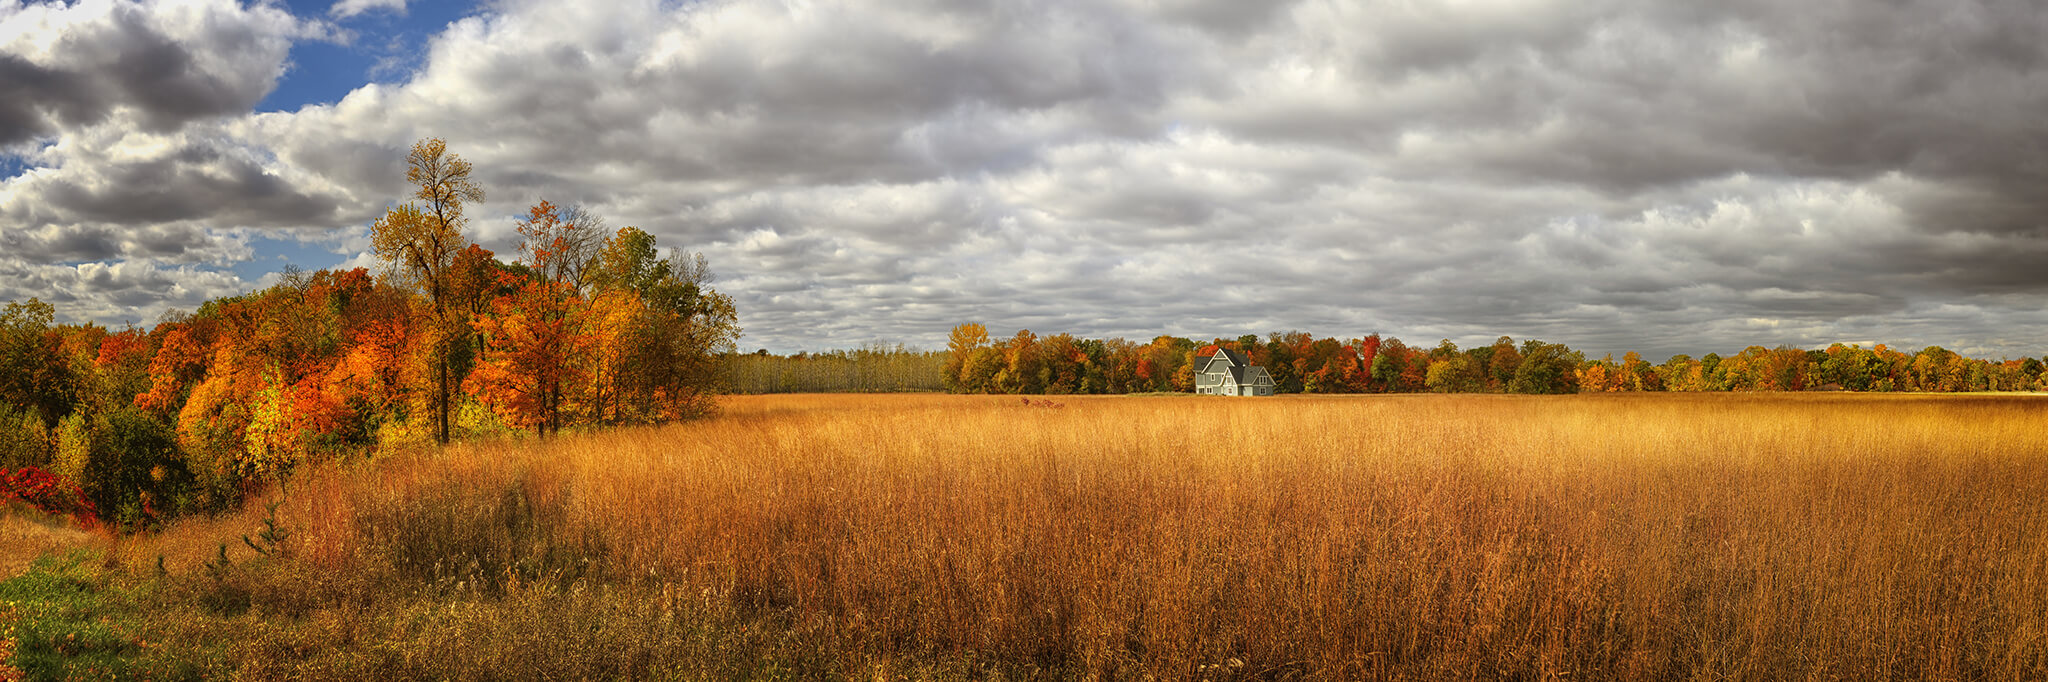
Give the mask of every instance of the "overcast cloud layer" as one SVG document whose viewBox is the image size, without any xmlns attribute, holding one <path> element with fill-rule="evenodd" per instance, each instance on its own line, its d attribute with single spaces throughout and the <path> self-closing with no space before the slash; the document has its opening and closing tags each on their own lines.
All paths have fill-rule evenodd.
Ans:
<svg viewBox="0 0 2048 682">
<path fill-rule="evenodd" d="M 413 140 L 436 135 L 475 164 L 490 198 L 474 231 L 484 244 L 512 256 L 511 216 L 539 199 L 576 204 L 708 256 L 740 310 L 745 348 L 823 350 L 877 339 L 937 347 L 955 322 L 1145 340 L 1162 333 L 1204 338 L 1297 329 L 1347 338 L 1380 331 L 1417 343 L 1539 337 L 1598 353 L 1730 352 L 1751 345 L 1881 342 L 2019 357 L 2048 351 L 2048 11 L 2035 2 L 1528 1 L 1366 2 L 1199 0 L 1100 2 L 498 2 L 442 30 L 409 77 L 358 88 L 335 104 L 257 115 L 252 109 L 288 72 L 294 42 L 347 40 L 351 16 L 405 11 L 401 0 L 351 0 L 301 17 L 271 3 L 85 1 L 69 7 L 0 1 L 0 175 L 0 299 L 44 298 L 67 318 L 119 325 L 262 285 L 233 271 L 276 240 L 304 242 L 347 264 L 369 264 L 365 226 L 402 193 L 402 155 Z"/>
</svg>

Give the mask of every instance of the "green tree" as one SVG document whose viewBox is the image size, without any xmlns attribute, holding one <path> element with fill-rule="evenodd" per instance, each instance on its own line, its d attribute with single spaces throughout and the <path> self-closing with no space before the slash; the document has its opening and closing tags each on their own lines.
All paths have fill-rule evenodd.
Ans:
<svg viewBox="0 0 2048 682">
<path fill-rule="evenodd" d="M 1440 393 L 1478 392 L 1483 386 L 1481 376 L 1472 358 L 1463 354 L 1453 353 L 1430 362 L 1426 376 L 1425 384 L 1432 391 Z"/>
<path fill-rule="evenodd" d="M 136 408 L 126 407 L 96 416 L 92 423 L 90 456 L 78 480 L 88 497 L 98 508 L 103 518 L 127 527 L 145 524 L 173 511 L 174 496 L 191 481 L 177 449 L 174 432 L 170 425 Z"/>
<path fill-rule="evenodd" d="M 1584 363 L 1583 355 L 1561 344 L 1551 344 L 1532 339 L 1524 342 L 1519 350 L 1521 360 L 1509 388 L 1510 392 L 1528 394 L 1563 394 L 1576 392 L 1575 370 Z"/>
<path fill-rule="evenodd" d="M 719 358 L 733 351 L 741 333 L 732 299 L 709 286 L 716 279 L 704 255 L 673 249 L 663 258 L 655 237 L 633 226 L 620 229 L 602 243 L 586 277 L 596 295 L 612 290 L 632 291 L 645 308 L 633 334 L 626 364 L 635 371 L 622 373 L 618 390 L 625 412 L 622 417 L 637 421 L 664 421 L 708 414 L 715 406 L 714 397 L 722 391 Z"/>
<path fill-rule="evenodd" d="M 1710 352 L 1701 358 L 1700 363 L 1701 378 L 1697 390 L 1706 391 L 1724 391 L 1730 388 L 1722 368 L 1723 358 L 1717 353 Z"/>
</svg>

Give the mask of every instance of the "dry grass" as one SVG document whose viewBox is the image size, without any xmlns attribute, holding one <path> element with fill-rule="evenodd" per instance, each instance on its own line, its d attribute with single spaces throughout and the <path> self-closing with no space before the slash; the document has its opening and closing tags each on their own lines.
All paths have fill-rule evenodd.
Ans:
<svg viewBox="0 0 2048 682">
<path fill-rule="evenodd" d="M 1782 395 L 1438 396 L 1249 399 L 1070 397 L 1049 408 L 1010 397 L 911 395 L 741 397 L 708 422 L 526 442 L 462 445 L 434 455 L 304 472 L 277 512 L 289 535 L 282 558 L 256 558 L 238 543 L 232 572 L 201 569 L 218 542 L 250 531 L 262 510 L 125 542 L 110 559 L 140 577 L 165 557 L 163 655 L 202 669 L 261 677 L 733 677 L 1541 679 L 2045 679 L 2048 664 L 2048 397 Z"/>
<path fill-rule="evenodd" d="M 86 533 L 66 524 L 65 520 L 38 513 L 24 504 L 0 505 L 0 580 L 13 577 L 27 569 L 33 559 L 42 554 L 86 542 L 89 537 Z"/>
</svg>

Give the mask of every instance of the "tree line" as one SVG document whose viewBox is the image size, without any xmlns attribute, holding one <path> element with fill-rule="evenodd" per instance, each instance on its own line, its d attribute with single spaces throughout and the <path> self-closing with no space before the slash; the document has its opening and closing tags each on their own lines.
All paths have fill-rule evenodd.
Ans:
<svg viewBox="0 0 2048 682">
<path fill-rule="evenodd" d="M 1197 362 L 1221 348 L 1242 352 L 1271 375 L 1277 393 L 1398 393 L 1407 392 L 1544 394 L 1640 391 L 1791 391 L 1814 390 L 1936 392 L 2048 390 L 2043 359 L 1991 360 L 1970 358 L 1934 345 L 1909 354 L 1889 347 L 1834 344 L 1823 350 L 1752 346 L 1730 357 L 1712 353 L 1696 358 L 1682 354 L 1655 365 L 1628 351 L 1619 362 L 1610 355 L 1594 360 L 1562 344 L 1500 337 L 1491 344 L 1463 349 L 1446 339 L 1432 347 L 1410 346 L 1395 338 L 1374 334 L 1352 339 L 1320 338 L 1299 331 L 1200 342 L 1162 335 L 1143 345 L 1121 339 L 1086 339 L 1064 334 L 1040 337 L 1025 329 L 1008 338 L 991 339 L 984 324 L 956 325 L 950 335 L 941 381 L 948 391 L 964 393 L 1057 394 L 1191 392 Z"/>
<path fill-rule="evenodd" d="M 942 391 L 941 371 L 946 359 L 946 353 L 920 350 L 901 344 L 889 345 L 878 341 L 864 344 L 854 349 L 784 355 L 769 354 L 765 349 L 749 354 L 735 354 L 724 357 L 724 374 L 727 387 L 734 393 L 747 394 L 843 392 L 885 392 Z"/>
<path fill-rule="evenodd" d="M 131 526 L 181 512 L 227 508 L 256 487 L 309 461 L 521 431 L 544 436 L 575 425 L 655 423 L 704 415 L 715 407 L 719 356 L 729 353 L 739 334 L 732 300 L 709 286 L 712 275 L 702 254 L 661 253 L 653 236 L 632 226 L 608 231 L 597 215 L 540 201 L 519 222 L 519 258 L 508 262 L 470 240 L 464 209 L 484 199 L 468 163 L 433 138 L 414 145 L 407 159 L 411 197 L 390 209 L 372 228 L 374 253 L 387 265 L 377 276 L 364 269 L 285 272 L 271 287 L 207 302 L 191 313 L 167 313 L 153 328 L 112 330 L 95 324 L 54 324 L 55 306 L 36 299 L 8 303 L 0 315 L 0 471 L 36 468 L 68 481 L 108 520 Z"/>
</svg>

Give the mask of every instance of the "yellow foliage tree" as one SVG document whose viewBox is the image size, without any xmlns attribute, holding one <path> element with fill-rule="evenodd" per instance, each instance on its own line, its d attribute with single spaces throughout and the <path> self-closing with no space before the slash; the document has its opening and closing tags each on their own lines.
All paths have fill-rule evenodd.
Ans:
<svg viewBox="0 0 2048 682">
<path fill-rule="evenodd" d="M 449 421 L 452 388 L 457 382 L 452 357 L 458 337 L 466 337 L 467 315 L 450 314 L 457 306 L 451 295 L 451 270 L 459 253 L 470 244 L 462 231 L 467 222 L 463 205 L 484 200 L 484 191 L 470 178 L 472 166 L 458 155 L 447 153 L 445 141 L 434 137 L 414 144 L 408 157 L 407 181 L 416 187 L 410 201 L 393 207 L 372 226 L 373 251 L 387 263 L 389 276 L 426 294 L 431 304 L 433 339 L 434 388 L 436 439 L 445 444 L 450 438 Z M 463 331 L 450 328 L 464 325 Z"/>
</svg>

